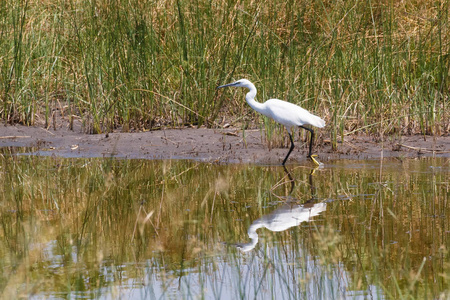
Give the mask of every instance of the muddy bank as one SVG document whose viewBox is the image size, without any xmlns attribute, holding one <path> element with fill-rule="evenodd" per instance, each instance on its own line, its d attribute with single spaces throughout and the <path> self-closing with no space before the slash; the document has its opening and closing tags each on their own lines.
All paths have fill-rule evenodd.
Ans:
<svg viewBox="0 0 450 300">
<path fill-rule="evenodd" d="M 63 126 L 55 130 L 51 129 L 47 130 L 42 127 L 8 126 L 0 125 L 0 147 L 29 147 L 28 152 L 39 155 L 54 155 L 66 157 L 111 157 L 153 159 L 191 159 L 209 162 L 275 164 L 281 163 L 288 150 L 287 148 L 269 149 L 264 141 L 260 130 L 245 130 L 245 140 L 241 131 L 234 128 L 220 129 L 195 128 L 169 129 L 145 132 L 127 133 L 118 132 L 106 134 L 90 135 L 82 133 L 79 129 L 72 131 Z M 417 157 L 450 157 L 450 136 L 437 137 L 427 136 L 404 136 L 400 138 L 386 137 L 383 142 L 375 142 L 370 136 L 346 136 L 344 143 L 340 143 L 337 151 L 332 151 L 331 145 L 326 137 L 323 144 L 315 146 L 314 151 L 323 162 L 333 159 L 373 159 L 384 157 L 412 158 Z M 288 161 L 289 165 L 306 161 L 307 145 L 304 141 L 299 141 L 297 136 L 296 146 Z"/>
</svg>

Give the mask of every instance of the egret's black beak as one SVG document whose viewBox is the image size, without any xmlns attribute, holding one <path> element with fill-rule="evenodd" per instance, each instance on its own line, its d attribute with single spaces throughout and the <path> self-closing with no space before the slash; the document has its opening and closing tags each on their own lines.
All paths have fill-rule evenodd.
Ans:
<svg viewBox="0 0 450 300">
<path fill-rule="evenodd" d="M 222 88 L 236 85 L 236 82 L 235 82 L 233 83 L 232 83 L 220 86 L 215 89 L 219 89 Z"/>
</svg>

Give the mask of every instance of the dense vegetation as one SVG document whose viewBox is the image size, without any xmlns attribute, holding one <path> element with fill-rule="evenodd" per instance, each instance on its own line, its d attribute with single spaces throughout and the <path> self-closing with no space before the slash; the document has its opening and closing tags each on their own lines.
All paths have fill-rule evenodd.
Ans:
<svg viewBox="0 0 450 300">
<path fill-rule="evenodd" d="M 244 77 L 254 82 L 259 90 L 259 102 L 273 96 L 298 104 L 325 118 L 329 125 L 326 130 L 333 138 L 361 130 L 381 137 L 386 134 L 446 134 L 449 129 L 448 101 L 449 97 L 449 1 L 352 1 L 332 0 L 304 1 L 228 1 L 224 0 L 200 1 L 169 0 L 165 1 L 135 0 L 6 0 L 0 2 L 0 117 L 5 124 L 35 124 L 38 120 L 50 126 L 55 113 L 71 122 L 75 118 L 81 119 L 87 132 L 93 133 L 106 132 L 118 127 L 128 130 L 152 129 L 162 125 L 175 126 L 186 124 L 217 126 L 225 122 L 239 124 L 259 119 L 246 105 L 241 91 L 231 90 L 216 92 L 216 86 Z"/>
</svg>

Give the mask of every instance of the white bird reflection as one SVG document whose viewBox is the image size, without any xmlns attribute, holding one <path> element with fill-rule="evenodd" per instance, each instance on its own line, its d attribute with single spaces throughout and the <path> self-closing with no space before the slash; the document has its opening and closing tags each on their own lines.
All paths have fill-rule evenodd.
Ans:
<svg viewBox="0 0 450 300">
<path fill-rule="evenodd" d="M 304 203 L 303 204 L 287 203 L 270 213 L 254 221 L 250 226 L 248 230 L 248 235 L 251 241 L 248 243 L 244 243 L 236 244 L 236 247 L 243 252 L 248 252 L 255 248 L 258 242 L 258 238 L 257 229 L 262 228 L 266 228 L 271 231 L 276 232 L 284 231 L 292 227 L 300 225 L 303 222 L 307 222 L 312 221 L 312 218 L 318 215 L 322 212 L 326 210 L 326 203 L 322 202 L 315 203 L 314 187 L 312 183 L 312 177 L 313 171 L 310 175 L 310 182 L 312 194 L 312 198 Z M 294 185 L 291 175 L 285 167 L 285 171 L 291 180 L 291 192 L 292 192 Z"/>
</svg>

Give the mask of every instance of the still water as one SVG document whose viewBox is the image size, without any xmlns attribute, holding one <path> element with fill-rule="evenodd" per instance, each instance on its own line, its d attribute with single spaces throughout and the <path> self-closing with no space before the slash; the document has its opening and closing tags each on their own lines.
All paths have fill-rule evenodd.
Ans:
<svg viewBox="0 0 450 300">
<path fill-rule="evenodd" d="M 314 170 L 308 165 L 277 166 L 204 164 L 193 161 L 159 161 L 41 157 L 4 153 L 0 158 L 0 212 L 1 216 L 0 231 L 0 292 L 3 299 L 26 298 L 180 299 L 333 299 L 450 298 L 450 219 L 449 190 L 450 164 L 448 159 L 387 160 L 379 161 L 330 161 L 321 169 Z"/>
</svg>

